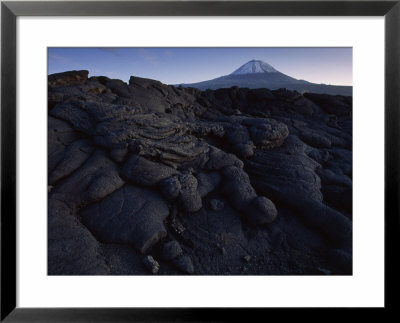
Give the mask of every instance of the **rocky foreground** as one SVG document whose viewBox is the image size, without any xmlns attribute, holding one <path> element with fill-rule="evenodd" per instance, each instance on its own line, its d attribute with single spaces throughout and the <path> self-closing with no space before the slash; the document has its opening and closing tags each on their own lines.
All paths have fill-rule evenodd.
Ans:
<svg viewBox="0 0 400 323">
<path fill-rule="evenodd" d="M 303 95 L 283 89 L 278 90 L 234 88 L 202 91 L 191 88 L 178 88 L 147 79 L 131 77 L 129 84 L 105 77 L 88 77 L 88 71 L 73 71 L 48 76 L 48 274 L 53 275 L 142 275 L 147 274 L 244 275 L 291 275 L 352 274 L 352 97 L 307 93 Z"/>
</svg>

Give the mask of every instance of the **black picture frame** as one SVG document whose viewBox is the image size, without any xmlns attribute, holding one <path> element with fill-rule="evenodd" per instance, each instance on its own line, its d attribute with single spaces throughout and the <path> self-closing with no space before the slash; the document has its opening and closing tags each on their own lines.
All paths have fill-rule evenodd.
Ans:
<svg viewBox="0 0 400 323">
<path fill-rule="evenodd" d="M 392 1 L 382 1 L 99 1 L 58 2 L 54 1 L 1 1 L 1 8 L 1 318 L 1 322 L 135 322 L 230 321 L 243 320 L 243 314 L 250 321 L 255 320 L 258 315 L 266 315 L 265 310 L 275 311 L 279 315 L 285 314 L 288 309 L 243 309 L 203 308 L 199 309 L 169 308 L 79 308 L 62 308 L 57 309 L 43 308 L 16 308 L 16 268 L 16 126 L 16 20 L 18 16 L 384 16 L 385 22 L 385 305 L 384 309 L 375 309 L 375 314 L 381 316 L 383 311 L 396 310 L 396 296 L 390 292 L 398 287 L 397 268 L 394 264 L 398 254 L 399 238 L 399 157 L 400 77 L 400 0 Z"/>
</svg>

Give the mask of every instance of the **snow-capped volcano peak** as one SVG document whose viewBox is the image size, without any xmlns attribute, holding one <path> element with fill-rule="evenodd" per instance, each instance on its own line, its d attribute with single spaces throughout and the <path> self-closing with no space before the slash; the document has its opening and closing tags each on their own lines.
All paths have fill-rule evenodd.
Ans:
<svg viewBox="0 0 400 323">
<path fill-rule="evenodd" d="M 277 70 L 267 63 L 260 60 L 252 60 L 243 65 L 233 72 L 232 71 L 231 75 L 255 74 L 253 73 L 269 73 L 278 72 Z"/>
</svg>

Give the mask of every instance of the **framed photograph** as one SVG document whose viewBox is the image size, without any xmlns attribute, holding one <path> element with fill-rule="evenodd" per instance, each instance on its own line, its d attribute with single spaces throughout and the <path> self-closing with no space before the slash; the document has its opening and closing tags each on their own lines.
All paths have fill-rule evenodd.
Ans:
<svg viewBox="0 0 400 323">
<path fill-rule="evenodd" d="M 255 315 L 266 309 L 331 308 L 360 308 L 393 309 L 395 304 L 389 293 L 395 279 L 393 260 L 398 239 L 398 137 L 400 69 L 400 4 L 396 1 L 120 1 L 63 2 L 3 1 L 1 7 L 1 186 L 1 320 L 6 322 L 33 321 L 72 322 L 97 321 L 235 321 L 238 314 Z"/>
</svg>

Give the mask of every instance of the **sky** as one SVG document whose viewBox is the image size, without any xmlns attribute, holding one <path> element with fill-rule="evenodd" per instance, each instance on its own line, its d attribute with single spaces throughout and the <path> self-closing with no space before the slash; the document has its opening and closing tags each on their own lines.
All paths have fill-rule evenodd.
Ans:
<svg viewBox="0 0 400 323">
<path fill-rule="evenodd" d="M 122 80 L 128 82 L 130 75 L 158 80 L 166 84 L 192 83 L 211 79 L 229 74 L 252 59 L 261 60 L 271 65 L 279 71 L 294 78 L 306 80 L 310 82 L 337 85 L 352 85 L 352 48 L 337 47 L 277 48 L 266 47 L 248 48 L 235 47 L 231 48 L 209 48 L 203 47 L 181 48 L 117 48 L 113 47 L 85 48 L 79 47 L 61 48 L 49 47 L 48 52 L 48 74 L 57 73 L 72 70 L 89 70 L 89 76 L 105 76 Z"/>
</svg>

